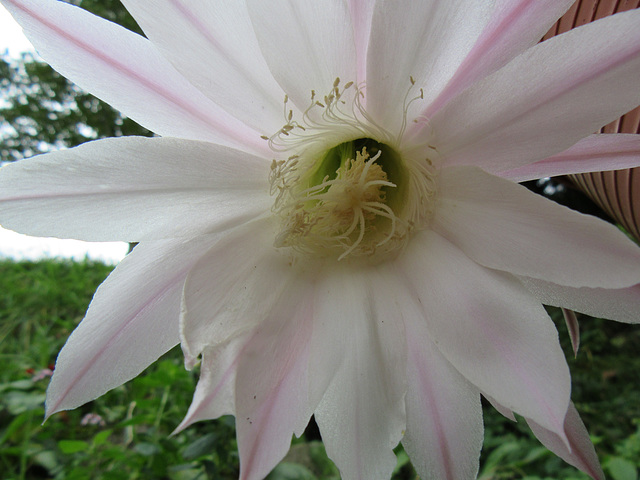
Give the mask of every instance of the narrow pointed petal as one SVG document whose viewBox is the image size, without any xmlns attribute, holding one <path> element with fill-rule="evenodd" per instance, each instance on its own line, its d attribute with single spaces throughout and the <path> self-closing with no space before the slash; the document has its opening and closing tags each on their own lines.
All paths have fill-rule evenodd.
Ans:
<svg viewBox="0 0 640 480">
<path fill-rule="evenodd" d="M 274 305 L 264 307 L 259 325 L 217 345 L 209 345 L 204 348 L 201 375 L 192 405 L 177 432 L 197 421 L 214 418 L 229 413 L 236 415 L 238 438 L 241 462 L 241 479 L 262 479 L 283 458 L 289 448 L 292 435 L 301 436 L 314 409 L 309 405 L 307 394 L 309 379 L 307 374 L 309 346 L 312 329 L 312 311 L 309 307 L 314 291 L 313 282 L 291 277 L 287 289 Z"/>
<path fill-rule="evenodd" d="M 224 342 L 205 348 L 202 354 L 202 360 L 200 368 L 200 376 L 192 402 L 185 417 L 172 434 L 178 433 L 194 423 L 205 420 L 211 420 L 227 414 L 235 415 L 235 388 L 238 360 L 243 352 L 243 347 L 246 343 L 246 335 L 233 337 Z"/>
<path fill-rule="evenodd" d="M 310 342 L 313 324 L 313 311 L 310 307 L 314 291 L 311 280 L 305 274 L 300 277 L 290 276 L 286 289 L 271 309 L 264 312 L 266 317 L 254 331 L 245 347 L 242 355 L 239 359 L 236 384 L 236 404 L 237 420 L 236 424 L 240 457 L 240 480 L 262 480 L 289 451 L 292 435 L 301 436 L 313 411 L 308 404 L 308 385 L 312 380 L 308 375 Z"/>
<path fill-rule="evenodd" d="M 253 152 L 267 152 L 266 146 L 257 133 L 224 111 L 201 93 L 174 69 L 148 40 L 117 25 L 67 3 L 53 0 L 30 1 L 26 0 L 2 0 L 5 6 L 20 24 L 40 55 L 61 74 L 147 128 L 160 135 L 211 141 Z"/>
<path fill-rule="evenodd" d="M 475 480 L 478 472 L 480 453 L 483 441 L 483 418 L 479 392 L 449 363 L 432 342 L 422 314 L 405 292 L 402 307 L 408 350 L 408 388 L 406 397 L 407 423 L 406 433 L 402 442 L 418 473 L 423 479 L 462 480 Z"/>
<path fill-rule="evenodd" d="M 375 480 L 389 478 L 397 462 L 393 450 L 400 440 L 405 426 L 404 395 L 406 391 L 406 351 L 402 322 L 394 299 L 387 291 L 387 286 L 394 281 L 384 270 L 363 268 L 360 272 L 347 269 L 331 272 L 318 284 L 317 291 L 323 297 L 317 299 L 310 362 L 310 378 L 329 385 L 314 414 L 328 454 L 338 467 L 344 480 Z"/>
<path fill-rule="evenodd" d="M 270 73 L 261 53 L 250 21 L 245 2 L 226 0 L 216 2 L 175 0 L 124 0 L 124 4 L 153 43 L 176 68 L 183 75 L 211 100 L 235 117 L 240 119 L 258 131 L 269 136 L 282 127 L 282 101 L 284 94 Z"/>
<path fill-rule="evenodd" d="M 356 80 L 356 54 L 350 15 L 346 2 L 339 0 L 327 0 L 320 2 L 293 2 L 285 0 L 247 0 L 248 8 L 259 43 L 272 74 L 298 109 L 303 111 L 311 104 L 311 91 L 315 90 L 321 97 L 330 92 L 336 78 L 341 78 L 344 83 Z"/>
<path fill-rule="evenodd" d="M 527 289 L 539 299 L 541 303 L 552 306 L 563 307 L 598 318 L 604 318 L 626 323 L 640 323 L 640 284 L 626 288 L 616 289 L 594 288 L 573 288 L 541 280 L 524 277 L 518 277 Z"/>
<path fill-rule="evenodd" d="M 562 435 L 564 418 L 569 401 L 570 389 L 569 371 L 553 323 L 540 303 L 511 275 L 485 268 L 472 261 L 452 244 L 432 231 L 417 234 L 400 260 L 406 276 L 405 289 L 418 300 L 422 306 L 431 338 L 449 362 L 475 386 L 509 409 L 535 420 L 549 429 Z"/>
<path fill-rule="evenodd" d="M 640 249 L 615 227 L 597 218 L 578 213 L 534 194 L 523 187 L 473 167 L 443 168 L 440 178 L 441 201 L 436 210 L 432 227 L 455 244 L 470 257 L 484 266 L 574 287 L 591 287 L 624 288 L 640 282 Z"/>
<path fill-rule="evenodd" d="M 284 291 L 291 274 L 291 268 L 287 260 L 272 246 L 276 233 L 272 219 L 254 221 L 227 234 L 205 255 L 191 271 L 185 284 L 181 318 L 181 343 L 187 367 L 191 368 L 195 363 L 199 354 L 208 346 L 215 345 L 252 328 L 259 323 Z"/>
<path fill-rule="evenodd" d="M 367 83 L 366 87 L 367 109 L 371 115 L 392 131 L 398 130 L 403 117 L 404 99 L 411 86 L 410 77 L 416 81 L 416 88 L 409 93 L 412 98 L 420 94 L 421 87 L 425 100 L 415 103 L 414 115 L 431 102 L 449 81 L 463 60 L 468 55 L 477 39 L 489 20 L 493 7 L 493 0 L 485 0 L 470 2 L 463 0 L 449 0 L 445 2 L 405 2 L 400 9 L 396 1 L 381 1 L 376 3 L 373 19 L 367 63 Z"/>
<path fill-rule="evenodd" d="M 579 348 L 580 342 L 580 333 L 578 320 L 576 315 L 574 311 L 566 308 L 562 308 L 562 311 L 569 334 L 574 354 L 574 358 L 576 356 Z"/>
<path fill-rule="evenodd" d="M 640 10 L 633 10 L 615 15 L 578 28 L 534 46 L 498 71 L 460 94 L 430 119 L 429 126 L 438 142 L 438 149 L 447 165 L 473 164 L 491 172 L 500 172 L 532 163 L 566 150 L 581 139 L 640 104 L 640 91 L 637 87 L 637 80 L 640 76 Z"/>
<path fill-rule="evenodd" d="M 500 404 L 494 399 L 490 396 L 485 393 L 483 395 L 488 402 L 502 415 L 506 418 L 514 422 L 518 422 L 512 410 L 509 409 Z"/>
<path fill-rule="evenodd" d="M 537 162 L 497 173 L 498 176 L 517 182 L 521 182 L 540 178 L 571 174 L 632 168 L 640 166 L 640 135 L 634 134 L 595 134 L 581 140 L 573 146 L 563 152 Z"/>
<path fill-rule="evenodd" d="M 529 419 L 526 419 L 531 429 L 540 442 L 546 447 L 568 463 L 574 466 L 589 475 L 595 480 L 604 480 L 605 477 L 587 430 L 584 425 L 573 403 L 571 403 L 567 413 L 564 426 L 566 435 L 569 440 L 570 449 L 566 446 L 565 442 L 554 433 L 540 426 L 535 422 Z"/>
<path fill-rule="evenodd" d="M 53 377 L 47 393 L 46 411 L 48 417 L 56 412 L 77 407 L 132 379 L 164 353 L 179 342 L 178 322 L 179 316 L 179 304 L 185 279 L 188 272 L 214 240 L 209 237 L 202 236 L 196 241 L 170 240 L 139 244 L 116 268 L 108 278 L 98 289 L 81 324 L 74 330 L 58 357 Z"/>
<path fill-rule="evenodd" d="M 240 151 L 209 143 L 169 138 L 121 137 L 90 142 L 75 148 L 34 157 L 7 165 L 0 170 L 0 221 L 4 227 L 37 236 L 52 236 L 93 241 L 111 241 L 116 240 L 136 242 L 141 240 L 192 236 L 198 233 L 225 230 L 268 211 L 272 202 L 268 194 L 269 162 Z"/>
<path fill-rule="evenodd" d="M 574 0 L 497 0 L 490 20 L 446 86 L 434 101 L 429 103 L 418 119 L 418 126 L 422 125 L 450 100 L 475 82 L 498 70 L 522 52 L 539 42 L 542 37 L 556 21 L 570 7 Z"/>
</svg>

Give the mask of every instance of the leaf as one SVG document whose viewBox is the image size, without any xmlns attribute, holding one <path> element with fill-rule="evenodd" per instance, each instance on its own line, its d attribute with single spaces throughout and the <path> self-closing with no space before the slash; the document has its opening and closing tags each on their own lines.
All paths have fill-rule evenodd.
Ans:
<svg viewBox="0 0 640 480">
<path fill-rule="evenodd" d="M 317 477 L 305 467 L 299 464 L 283 462 L 278 465 L 266 478 L 266 480 L 317 480 Z"/>
<path fill-rule="evenodd" d="M 95 435 L 93 439 L 93 445 L 94 447 L 105 444 L 112 433 L 112 429 L 108 429 L 100 432 Z"/>
<path fill-rule="evenodd" d="M 216 442 L 220 436 L 215 433 L 210 433 L 199 438 L 195 441 L 186 447 L 182 455 L 185 460 L 192 460 L 204 455 L 211 453 L 214 450 Z"/>
<path fill-rule="evenodd" d="M 58 447 L 62 453 L 67 454 L 71 454 L 84 451 L 88 449 L 89 445 L 87 442 L 79 440 L 62 440 L 58 442 Z"/>
<path fill-rule="evenodd" d="M 159 453 L 160 449 L 159 447 L 151 443 L 146 442 L 142 442 L 135 445 L 134 449 L 139 453 L 144 456 L 148 456 L 149 457 Z"/>
<path fill-rule="evenodd" d="M 638 473 L 636 468 L 632 462 L 620 457 L 612 457 L 606 462 L 605 466 L 613 480 L 638 480 Z"/>
</svg>

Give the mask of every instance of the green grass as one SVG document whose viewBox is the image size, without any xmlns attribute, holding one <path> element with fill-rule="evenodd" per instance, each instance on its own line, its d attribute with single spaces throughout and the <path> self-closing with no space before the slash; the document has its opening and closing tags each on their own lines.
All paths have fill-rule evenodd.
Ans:
<svg viewBox="0 0 640 480">
<path fill-rule="evenodd" d="M 0 373 L 0 468 L 5 479 L 208 479 L 233 479 L 238 477 L 238 460 L 233 417 L 225 417 L 216 421 L 199 423 L 174 436 L 169 436 L 187 411 L 198 375 L 184 370 L 179 349 L 171 351 L 135 380 L 76 410 L 57 414 L 42 425 L 44 396 L 48 379 L 34 381 L 33 376 L 54 364 L 56 355 L 75 326 L 81 319 L 96 288 L 112 268 L 95 262 L 78 263 L 57 261 L 23 262 L 0 261 L 0 358 L 3 367 Z M 582 346 L 577 359 L 573 359 L 567 336 L 558 312 L 554 311 L 573 376 L 573 398 L 595 441 L 606 472 L 614 480 L 636 480 L 640 463 L 640 328 L 592 319 L 582 319 Z M 480 478 L 485 479 L 583 479 L 587 477 L 547 452 L 533 437 L 524 423 L 512 423 L 487 407 L 485 415 L 486 431 Z M 288 457 L 270 476 L 270 480 L 319 479 L 338 479 L 337 470 L 327 458 L 320 442 L 304 437 L 296 440 Z M 394 480 L 417 478 L 404 452 L 398 449 L 399 461 Z M 105 425 L 82 425 L 82 419 L 89 414 L 99 415 Z"/>
</svg>

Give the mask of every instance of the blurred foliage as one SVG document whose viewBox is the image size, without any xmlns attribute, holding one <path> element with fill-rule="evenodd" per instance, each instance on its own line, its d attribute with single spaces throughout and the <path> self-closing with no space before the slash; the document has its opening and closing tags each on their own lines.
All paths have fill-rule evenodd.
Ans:
<svg viewBox="0 0 640 480">
<path fill-rule="evenodd" d="M 56 72 L 46 64 L 37 60 L 30 54 L 23 54 L 19 60 L 2 53 L 0 60 L 0 161 L 12 161 L 57 149 L 74 146 L 96 138 L 136 135 L 150 136 L 152 133 L 125 117 L 105 103 L 83 91 Z M 123 25 L 130 29 L 140 32 L 136 23 L 117 0 L 83 0 L 75 3 L 99 15 Z"/>
</svg>

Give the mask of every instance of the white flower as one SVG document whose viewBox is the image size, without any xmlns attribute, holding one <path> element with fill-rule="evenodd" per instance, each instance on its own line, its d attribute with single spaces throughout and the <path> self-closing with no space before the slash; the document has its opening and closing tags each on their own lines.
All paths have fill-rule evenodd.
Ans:
<svg viewBox="0 0 640 480">
<path fill-rule="evenodd" d="M 86 317 L 61 351 L 47 398 L 47 415 L 79 405 L 130 379 L 180 341 L 189 368 L 201 358 L 201 378 L 184 424 L 235 413 L 243 479 L 263 478 L 278 462 L 314 413 L 329 454 L 345 479 L 388 479 L 396 463 L 392 448 L 401 440 L 422 478 L 475 479 L 483 433 L 479 395 L 484 394 L 504 415 L 521 414 L 548 447 L 595 478 L 603 475 L 583 424 L 570 402 L 570 374 L 543 302 L 625 322 L 637 322 L 640 309 L 640 250 L 613 227 L 540 198 L 513 182 L 554 175 L 639 165 L 638 136 L 589 134 L 640 103 L 640 10 L 617 15 L 538 44 L 539 40 L 572 0 L 324 1 L 247 0 L 241 1 L 124 0 L 148 40 L 60 1 L 1 0 L 23 26 L 41 55 L 62 73 L 162 137 L 104 139 L 4 167 L 0 175 L 1 224 L 31 235 L 141 242 L 98 289 Z"/>
</svg>

